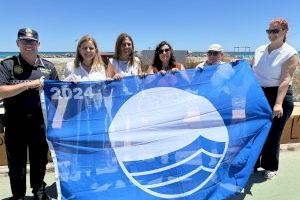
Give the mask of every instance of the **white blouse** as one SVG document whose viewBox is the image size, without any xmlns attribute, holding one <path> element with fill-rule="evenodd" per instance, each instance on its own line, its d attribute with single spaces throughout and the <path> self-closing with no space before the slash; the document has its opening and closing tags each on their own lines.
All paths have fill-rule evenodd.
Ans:
<svg viewBox="0 0 300 200">
<path fill-rule="evenodd" d="M 116 67 L 115 68 L 116 72 L 122 74 L 120 75 L 127 76 L 138 75 L 138 70 L 140 63 L 140 61 L 138 57 L 135 57 L 134 61 L 135 60 L 133 65 L 131 66 L 129 66 L 129 61 L 125 61 L 117 60 L 113 58 L 110 58 L 109 60 L 110 64 L 111 64 Z"/>
<path fill-rule="evenodd" d="M 63 75 L 63 80 L 66 81 L 92 81 L 105 80 L 106 78 L 105 70 L 104 66 L 99 66 L 99 70 L 97 70 L 93 68 L 88 72 L 85 70 L 81 63 L 80 62 L 79 67 L 75 67 L 74 64 L 74 62 L 69 62 L 65 67 Z"/>
<path fill-rule="evenodd" d="M 258 81 L 259 81 L 260 85 L 264 87 L 274 87 L 279 86 L 280 82 L 282 68 L 284 63 L 292 56 L 298 54 L 298 53 L 293 47 L 286 43 L 284 43 L 281 48 L 276 49 L 269 53 L 268 50 L 268 44 L 260 46 L 260 47 L 256 49 L 255 54 L 255 61 L 253 67 L 254 72 Z"/>
</svg>

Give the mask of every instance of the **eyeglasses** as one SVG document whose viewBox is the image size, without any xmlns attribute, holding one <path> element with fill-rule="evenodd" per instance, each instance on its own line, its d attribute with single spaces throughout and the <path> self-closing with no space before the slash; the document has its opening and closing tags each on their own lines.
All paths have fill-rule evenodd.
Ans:
<svg viewBox="0 0 300 200">
<path fill-rule="evenodd" d="M 274 34 L 278 34 L 281 30 L 285 30 L 283 29 L 267 29 L 266 32 L 268 34 L 272 34 L 270 33 Z"/>
<path fill-rule="evenodd" d="M 26 39 L 20 39 L 19 41 L 24 45 L 34 45 L 38 43 L 36 40 Z"/>
<path fill-rule="evenodd" d="M 160 49 L 158 52 L 160 53 L 158 54 L 163 54 L 165 52 L 166 53 L 170 51 L 170 49 L 168 48 L 164 49 Z"/>
<path fill-rule="evenodd" d="M 210 56 L 213 55 L 214 56 L 218 56 L 220 52 L 218 51 L 209 51 L 206 53 Z"/>
</svg>

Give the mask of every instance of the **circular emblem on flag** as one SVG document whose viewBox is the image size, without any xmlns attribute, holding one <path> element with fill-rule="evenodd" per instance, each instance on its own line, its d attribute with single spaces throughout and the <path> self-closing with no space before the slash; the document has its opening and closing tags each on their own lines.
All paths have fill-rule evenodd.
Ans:
<svg viewBox="0 0 300 200">
<path fill-rule="evenodd" d="M 228 146 L 228 132 L 222 117 L 211 102 L 207 98 L 190 93 L 180 89 L 168 87 L 159 87 L 145 90 L 133 96 L 124 103 L 118 111 L 113 119 L 109 128 L 109 135 L 111 143 L 120 166 L 125 174 L 131 182 L 142 190 L 156 197 L 169 199 L 183 197 L 193 194 L 205 186 L 213 177 L 224 157 Z"/>
<path fill-rule="evenodd" d="M 23 72 L 23 68 L 19 65 L 15 65 L 14 68 L 14 73 L 18 74 L 22 74 Z"/>
</svg>

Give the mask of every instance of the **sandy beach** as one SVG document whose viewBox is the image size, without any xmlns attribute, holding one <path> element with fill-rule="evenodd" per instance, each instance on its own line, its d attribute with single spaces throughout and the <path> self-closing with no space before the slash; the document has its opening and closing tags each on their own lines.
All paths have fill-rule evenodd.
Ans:
<svg viewBox="0 0 300 200">
<path fill-rule="evenodd" d="M 55 66 L 58 74 L 59 76 L 60 79 L 63 73 L 64 67 L 66 64 L 66 63 L 74 61 L 74 58 L 73 57 L 61 58 L 54 57 L 52 58 L 45 58 L 45 59 L 50 61 L 50 62 L 54 63 Z"/>
</svg>

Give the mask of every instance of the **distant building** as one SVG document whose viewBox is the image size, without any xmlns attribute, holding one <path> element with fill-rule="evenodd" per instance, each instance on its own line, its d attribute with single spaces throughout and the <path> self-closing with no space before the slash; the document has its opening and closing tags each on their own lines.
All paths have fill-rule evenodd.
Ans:
<svg viewBox="0 0 300 200">
<path fill-rule="evenodd" d="M 109 58 L 111 58 L 114 56 L 114 52 L 101 52 L 101 56 L 103 61 L 105 64 L 106 66 L 108 63 Z"/>
</svg>

